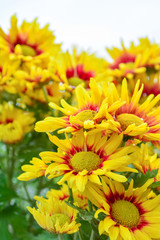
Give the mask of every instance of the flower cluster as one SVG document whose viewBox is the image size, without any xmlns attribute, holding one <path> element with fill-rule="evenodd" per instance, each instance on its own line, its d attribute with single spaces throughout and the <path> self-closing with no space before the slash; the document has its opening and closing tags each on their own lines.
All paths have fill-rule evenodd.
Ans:
<svg viewBox="0 0 160 240">
<path fill-rule="evenodd" d="M 33 215 L 40 227 L 53 234 L 58 234 L 61 240 L 64 234 L 74 234 L 79 233 L 79 239 L 83 239 L 83 223 L 88 220 L 92 226 L 91 237 L 87 235 L 86 239 L 100 239 L 121 240 L 160 239 L 160 160 L 159 156 L 160 140 L 160 84 L 159 80 L 160 68 L 160 44 L 152 43 L 146 38 L 140 39 L 138 45 L 131 43 L 128 49 L 122 42 L 122 48 L 106 49 L 114 61 L 112 62 L 83 51 L 79 52 L 75 47 L 71 53 L 69 51 L 63 52 L 60 44 L 55 43 L 55 36 L 48 26 L 41 28 L 35 19 L 31 24 L 25 21 L 18 28 L 15 14 L 11 19 L 11 28 L 7 34 L 0 28 L 0 88 L 2 102 L 0 108 L 0 140 L 10 146 L 21 142 L 29 132 L 33 134 L 33 123 L 35 123 L 35 131 L 48 136 L 49 140 L 44 138 L 44 150 L 39 153 L 40 157 L 34 156 L 30 162 L 22 166 L 23 173 L 18 176 L 18 180 L 25 181 L 45 177 L 54 182 L 53 187 L 46 193 L 46 198 L 38 196 L 33 197 L 37 200 L 37 207 L 28 207 L 29 212 Z M 73 239 L 78 239 L 76 234 Z M 50 141 L 50 148 L 47 147 Z"/>
</svg>

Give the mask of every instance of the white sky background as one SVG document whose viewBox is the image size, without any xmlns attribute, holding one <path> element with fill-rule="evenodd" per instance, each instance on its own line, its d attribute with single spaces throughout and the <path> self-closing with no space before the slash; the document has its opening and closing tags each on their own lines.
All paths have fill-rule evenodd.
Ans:
<svg viewBox="0 0 160 240">
<path fill-rule="evenodd" d="M 0 12 L 0 26 L 7 32 L 10 25 L 10 18 L 15 12 L 17 15 L 19 25 L 23 20 L 32 21 L 36 16 L 42 27 L 47 23 L 51 24 L 49 29 L 54 30 L 56 37 L 56 42 L 63 42 L 63 49 L 71 48 L 73 45 L 77 45 L 81 49 L 90 50 L 90 52 L 96 52 L 99 56 L 108 57 L 106 53 L 105 47 L 120 46 L 120 41 L 122 38 L 126 46 L 131 41 L 137 41 L 138 38 L 147 36 L 150 40 L 155 41 L 160 43 L 160 0 L 133 0 L 135 1 L 127 0 L 91 0 L 0 0 L 1 5 Z"/>
</svg>

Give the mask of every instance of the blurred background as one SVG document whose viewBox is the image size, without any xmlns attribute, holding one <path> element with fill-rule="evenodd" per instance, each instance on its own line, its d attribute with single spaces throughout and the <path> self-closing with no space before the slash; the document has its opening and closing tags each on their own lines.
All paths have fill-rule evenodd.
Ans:
<svg viewBox="0 0 160 240">
<path fill-rule="evenodd" d="M 131 41 L 136 42 L 138 38 L 147 36 L 152 41 L 160 42 L 160 33 L 159 29 L 160 21 L 159 11 L 160 7 L 160 1 L 156 0 L 151 1 L 147 0 L 137 0 L 133 1 L 121 0 L 122 1 L 114 0 L 110 1 L 104 0 L 80 0 L 82 1 L 74 0 L 29 0 L 25 1 L 15 0 L 1 0 L 1 10 L 0 8 L 1 21 L 0 25 L 7 30 L 10 24 L 9 20 L 12 14 L 16 13 L 20 24 L 23 19 L 31 22 L 36 16 L 43 27 L 48 22 L 50 25 L 50 29 L 54 30 L 55 32 L 57 42 L 63 42 L 63 49 L 71 48 L 74 45 L 79 45 L 80 49 L 87 50 L 94 52 L 103 57 L 107 56 L 105 49 L 106 46 L 110 47 L 115 46 L 120 47 L 120 40 L 123 39 L 126 46 Z"/>
</svg>

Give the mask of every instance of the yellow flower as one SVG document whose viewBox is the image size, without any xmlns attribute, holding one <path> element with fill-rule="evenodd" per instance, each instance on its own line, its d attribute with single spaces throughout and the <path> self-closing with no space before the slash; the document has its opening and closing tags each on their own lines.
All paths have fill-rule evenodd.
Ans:
<svg viewBox="0 0 160 240">
<path fill-rule="evenodd" d="M 24 165 L 22 166 L 22 170 L 26 173 L 22 173 L 18 178 L 18 180 L 24 181 L 28 181 L 32 179 L 40 177 L 46 174 L 45 173 L 45 172 L 48 166 L 46 163 L 48 163 L 48 161 L 42 161 L 41 159 L 37 158 L 33 158 L 30 162 L 30 164 Z"/>
<path fill-rule="evenodd" d="M 108 140 L 106 136 L 102 136 L 102 133 L 100 132 L 96 134 L 83 133 L 83 131 L 79 131 L 76 135 L 75 133 L 71 139 L 69 139 L 66 134 L 66 140 L 61 140 L 56 137 L 49 134 L 49 140 L 59 147 L 58 152 L 41 152 L 40 155 L 43 161 L 48 160 L 53 161 L 46 170 L 45 175 L 49 175 L 48 177 L 49 179 L 54 178 L 58 176 L 64 176 L 57 184 L 63 184 L 66 180 L 70 187 L 76 187 L 78 191 L 83 192 L 88 181 L 90 181 L 101 185 L 99 178 L 100 175 L 105 175 L 114 179 L 121 182 L 125 182 L 127 180 L 125 176 L 112 172 L 113 171 L 120 172 L 125 171 L 138 172 L 135 169 L 127 167 L 133 160 L 131 156 L 131 152 L 135 151 L 135 147 L 131 146 L 126 147 L 118 148 L 121 143 L 123 136 L 121 135 L 113 134 Z"/>
<path fill-rule="evenodd" d="M 154 107 L 160 101 L 160 95 L 154 97 L 154 95 L 150 95 L 142 104 L 139 103 L 143 90 L 143 84 L 139 90 L 140 82 L 138 80 L 133 93 L 130 97 L 127 81 L 124 79 L 122 83 L 121 92 L 119 95 L 115 85 L 111 83 L 106 91 L 106 94 L 110 94 L 113 102 L 120 100 L 127 102 L 118 109 L 114 114 L 109 116 L 114 121 L 119 122 L 121 126 L 119 130 L 125 135 L 139 139 L 146 142 L 151 140 L 157 147 L 160 140 L 160 117 L 159 113 L 160 111 L 160 107 Z"/>
<path fill-rule="evenodd" d="M 75 90 L 76 95 L 76 99 L 78 103 L 78 107 L 70 105 L 63 99 L 61 101 L 62 108 L 53 103 L 48 104 L 53 108 L 59 110 L 66 116 L 62 117 L 48 117 L 42 121 L 37 122 L 36 125 L 35 130 L 39 132 L 50 132 L 59 129 L 59 133 L 64 132 L 75 132 L 83 128 L 88 130 L 96 128 L 106 130 L 107 133 L 111 133 L 114 131 L 119 131 L 120 124 L 115 121 L 109 121 L 111 120 L 106 121 L 106 117 L 107 113 L 113 114 L 116 110 L 124 104 L 124 101 L 119 100 L 110 104 L 107 97 L 105 97 L 105 93 L 103 89 L 98 85 L 94 79 L 91 79 L 90 84 L 90 91 L 88 92 L 85 88 L 80 85 Z"/>
<path fill-rule="evenodd" d="M 33 128 L 33 123 L 35 122 L 35 118 L 33 117 L 33 113 L 23 112 L 25 111 L 15 108 L 12 104 L 8 103 L 4 103 L 4 104 L 0 106 L 0 141 L 4 141 L 3 142 L 12 144 L 17 142 L 21 141 L 24 136 L 24 134 L 30 132 Z"/>
<path fill-rule="evenodd" d="M 17 69 L 19 65 L 19 61 L 11 60 L 9 58 L 7 54 L 1 51 L 0 52 L 0 92 L 5 91 L 12 93 L 16 93 L 17 92 L 15 87 L 13 86 L 12 82 L 13 76 L 12 76 L 13 74 Z"/>
<path fill-rule="evenodd" d="M 49 26 L 47 25 L 42 28 L 41 29 L 38 23 L 37 24 L 37 19 L 30 23 L 23 21 L 23 22 L 19 28 L 17 25 L 17 18 L 15 14 L 11 18 L 11 26 L 9 31 L 10 32 L 6 34 L 0 27 L 0 48 L 7 52 L 13 58 L 17 58 L 23 61 L 23 63 L 25 62 L 29 62 L 31 61 L 39 65 L 43 65 L 44 66 L 49 59 L 49 56 L 52 55 L 57 54 L 60 49 L 60 45 L 54 43 L 55 37 L 52 32 L 48 28 Z"/>
<path fill-rule="evenodd" d="M 61 201 L 65 201 L 63 200 L 67 201 L 69 198 L 69 193 L 68 188 L 66 184 L 62 185 L 62 186 L 60 190 L 51 189 L 51 190 L 47 192 L 46 197 L 49 198 L 55 199 Z M 78 192 L 76 188 L 72 188 L 73 198 L 74 205 L 78 206 L 79 208 L 86 209 L 88 206 L 87 199 L 83 194 Z M 39 199 L 42 197 L 36 196 L 33 198 L 39 201 Z"/>
<path fill-rule="evenodd" d="M 42 228 L 50 232 L 53 232 L 57 234 L 64 234 L 62 233 L 70 234 L 74 233 L 78 231 L 81 224 L 80 223 L 76 223 L 77 214 L 77 210 L 74 209 L 66 205 L 65 202 L 59 201 L 52 198 L 46 199 L 45 200 L 43 197 L 39 198 L 40 203 L 36 203 L 38 208 L 37 210 L 34 208 L 28 207 L 28 209 L 35 219 L 40 226 Z"/>
<path fill-rule="evenodd" d="M 149 148 L 148 144 L 141 144 L 139 151 L 138 151 L 133 154 L 135 159 L 135 161 L 133 163 L 134 167 L 143 173 L 147 173 L 145 172 L 150 171 L 156 169 L 158 170 L 158 173 L 156 177 L 155 176 L 155 181 L 160 181 L 160 158 L 157 157 L 157 153 L 154 153 L 154 148 L 150 146 Z"/>
<path fill-rule="evenodd" d="M 95 54 L 89 54 L 86 52 L 77 53 L 77 49 L 75 47 L 72 54 L 71 55 L 68 51 L 65 53 L 60 53 L 58 57 L 52 65 L 56 65 L 57 72 L 57 76 L 62 83 L 69 89 L 71 90 L 75 88 L 75 86 L 76 86 L 82 83 L 87 88 L 89 88 L 89 84 L 90 78 L 93 78 L 100 77 L 99 75 L 103 74 L 107 64 L 105 60 L 101 58 L 97 58 Z"/>
<path fill-rule="evenodd" d="M 158 210 L 158 207 L 160 203 L 160 194 L 152 199 L 147 199 L 150 192 L 148 189 L 149 185 L 153 183 L 154 179 L 149 179 L 143 186 L 139 188 L 133 189 L 133 179 L 131 182 L 127 190 L 125 190 L 123 184 L 103 178 L 102 181 L 102 187 L 101 191 L 97 186 L 94 185 L 87 188 L 88 197 L 97 205 L 99 209 L 95 212 L 95 217 L 98 218 L 99 213 L 103 213 L 105 215 L 104 220 L 100 220 L 99 227 L 99 233 L 102 234 L 103 233 L 109 235 L 111 240 L 134 240 L 147 239 L 160 238 L 160 214 Z"/>
<path fill-rule="evenodd" d="M 160 47 L 159 45 L 155 43 L 151 43 L 147 38 L 143 38 L 139 40 L 139 44 L 136 46 L 133 42 L 131 43 L 129 48 L 127 48 L 122 44 L 122 49 L 115 48 L 115 47 L 111 49 L 107 49 L 108 53 L 109 53 L 113 60 L 113 63 L 109 65 L 108 72 L 109 75 L 113 76 L 114 80 L 121 81 L 125 76 L 127 79 L 131 79 L 136 76 L 142 76 L 139 74 L 141 74 L 151 69 L 156 70 L 158 70 L 160 66 Z"/>
</svg>

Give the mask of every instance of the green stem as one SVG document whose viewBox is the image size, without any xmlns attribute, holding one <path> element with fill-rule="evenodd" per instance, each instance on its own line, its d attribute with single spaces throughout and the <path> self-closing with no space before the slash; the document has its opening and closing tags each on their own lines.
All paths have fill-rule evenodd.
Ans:
<svg viewBox="0 0 160 240">
<path fill-rule="evenodd" d="M 93 211 L 92 204 L 89 199 L 87 199 L 89 211 L 92 212 Z"/>
<path fill-rule="evenodd" d="M 69 200 L 72 204 L 73 202 L 73 195 L 71 187 L 70 189 L 68 185 L 69 197 L 68 202 Z"/>
<path fill-rule="evenodd" d="M 93 228 L 91 232 L 90 240 L 95 240 L 95 234 Z"/>
<path fill-rule="evenodd" d="M 15 157 L 15 150 L 14 146 L 10 145 L 12 146 L 7 146 L 7 150 L 8 166 L 8 179 L 9 187 L 13 189 L 14 187 L 12 181 L 12 180 L 14 173 Z"/>
<path fill-rule="evenodd" d="M 32 202 L 32 200 L 29 194 L 28 190 L 26 186 L 26 184 L 27 183 L 23 182 L 23 186 L 27 197 L 28 199 L 28 201 Z"/>
<path fill-rule="evenodd" d="M 62 234 L 58 234 L 58 238 L 59 240 L 63 240 L 63 238 Z"/>
<path fill-rule="evenodd" d="M 49 102 L 48 95 L 48 93 L 45 86 L 42 87 L 45 99 L 48 105 Z"/>
<path fill-rule="evenodd" d="M 78 233 L 79 234 L 79 238 L 80 240 L 84 240 L 84 238 L 80 227 Z"/>
</svg>

